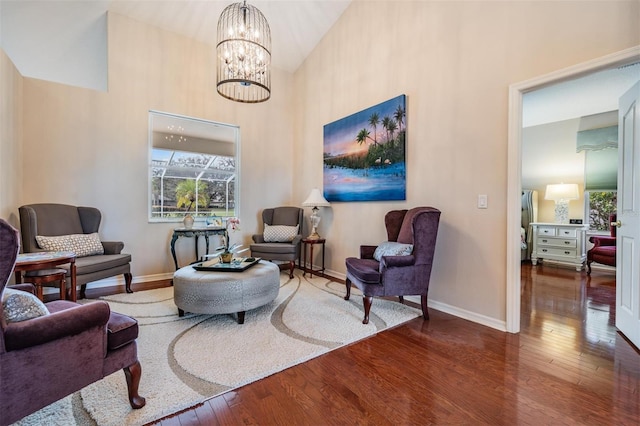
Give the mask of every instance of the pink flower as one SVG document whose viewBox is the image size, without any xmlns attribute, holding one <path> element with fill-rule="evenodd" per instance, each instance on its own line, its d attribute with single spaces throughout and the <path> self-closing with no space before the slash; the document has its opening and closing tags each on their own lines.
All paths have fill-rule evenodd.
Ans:
<svg viewBox="0 0 640 426">
<path fill-rule="evenodd" d="M 229 217 L 226 222 L 226 227 L 228 231 L 230 229 L 234 231 L 240 229 L 239 224 L 240 226 L 240 221 L 238 218 L 234 217 Z"/>
</svg>

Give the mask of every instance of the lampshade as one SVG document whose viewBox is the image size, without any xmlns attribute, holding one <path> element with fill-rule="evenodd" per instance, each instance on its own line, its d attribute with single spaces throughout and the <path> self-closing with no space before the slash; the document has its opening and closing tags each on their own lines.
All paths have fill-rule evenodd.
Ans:
<svg viewBox="0 0 640 426">
<path fill-rule="evenodd" d="M 561 201 L 562 200 L 575 200 L 579 199 L 578 184 L 551 184 L 547 185 L 545 193 L 545 200 Z"/>
<path fill-rule="evenodd" d="M 302 204 L 302 206 L 309 207 L 313 207 L 312 211 L 312 215 L 310 216 L 310 220 L 312 227 L 311 233 L 306 239 L 320 239 L 320 235 L 318 234 L 317 229 L 321 219 L 318 213 L 318 206 L 330 206 L 330 204 L 324 197 L 318 188 L 313 188 L 311 192 L 307 198 Z"/>
<path fill-rule="evenodd" d="M 270 72 L 271 50 L 271 37 L 269 24 L 263 14 L 255 7 L 247 4 L 246 0 L 242 3 L 235 3 L 226 7 L 219 18 L 217 30 L 217 90 L 220 95 L 231 100 L 247 103 L 256 103 L 265 101 L 270 98 Z"/>
<path fill-rule="evenodd" d="M 313 188 L 311 192 L 307 198 L 301 205 L 305 207 L 309 207 L 330 206 L 330 204 L 324 197 L 318 188 Z"/>
</svg>

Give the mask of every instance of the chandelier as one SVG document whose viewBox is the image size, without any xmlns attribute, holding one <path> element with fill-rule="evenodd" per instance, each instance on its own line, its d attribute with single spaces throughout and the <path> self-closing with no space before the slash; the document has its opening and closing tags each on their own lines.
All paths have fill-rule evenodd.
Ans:
<svg viewBox="0 0 640 426">
<path fill-rule="evenodd" d="M 270 83 L 271 37 L 269 24 L 263 14 L 255 7 L 247 4 L 246 0 L 242 3 L 235 3 L 226 7 L 219 18 L 217 30 L 217 90 L 220 95 L 231 100 L 247 103 L 256 103 L 265 101 L 270 98 Z"/>
</svg>

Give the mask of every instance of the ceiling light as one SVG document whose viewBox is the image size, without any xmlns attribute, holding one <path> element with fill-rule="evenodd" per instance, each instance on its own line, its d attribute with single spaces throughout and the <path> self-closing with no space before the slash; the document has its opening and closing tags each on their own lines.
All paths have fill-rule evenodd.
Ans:
<svg viewBox="0 0 640 426">
<path fill-rule="evenodd" d="M 218 41 L 217 48 L 217 90 L 220 95 L 230 100 L 247 103 L 256 103 L 265 101 L 270 98 L 270 76 L 271 42 L 270 27 L 264 15 L 255 7 L 247 4 L 246 0 L 242 3 L 235 3 L 226 7 L 219 18 L 217 32 Z"/>
</svg>

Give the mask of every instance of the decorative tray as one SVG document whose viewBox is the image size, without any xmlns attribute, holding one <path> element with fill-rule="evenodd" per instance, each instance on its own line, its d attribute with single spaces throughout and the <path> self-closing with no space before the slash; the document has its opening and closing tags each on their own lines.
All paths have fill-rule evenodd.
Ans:
<svg viewBox="0 0 640 426">
<path fill-rule="evenodd" d="M 221 263 L 218 258 L 196 263 L 192 265 L 195 270 L 200 271 L 216 271 L 239 272 L 244 271 L 258 263 L 262 258 L 246 257 L 248 258 L 236 258 L 230 263 Z"/>
</svg>

